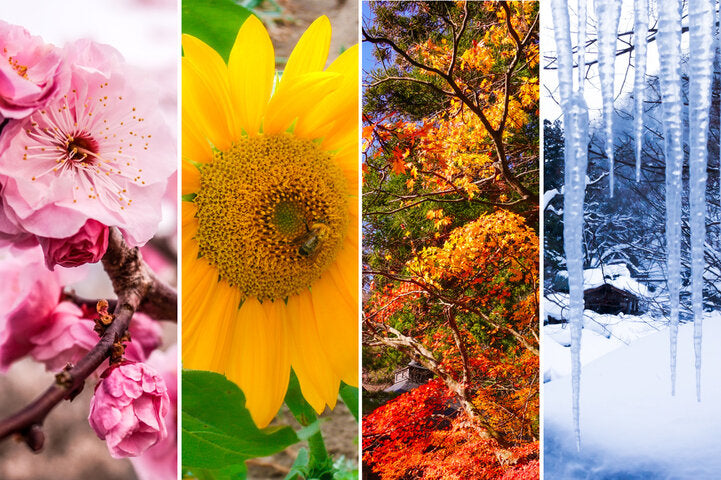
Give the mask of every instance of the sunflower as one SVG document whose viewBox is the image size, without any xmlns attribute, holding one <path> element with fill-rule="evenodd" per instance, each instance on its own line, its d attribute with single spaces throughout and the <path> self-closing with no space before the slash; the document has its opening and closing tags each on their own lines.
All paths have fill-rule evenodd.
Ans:
<svg viewBox="0 0 721 480">
<path fill-rule="evenodd" d="M 251 15 L 239 30 L 227 64 L 216 51 L 195 37 L 183 35 L 183 150 L 182 191 L 183 368 L 215 371 L 225 375 L 243 390 L 248 410 L 259 427 L 266 426 L 276 414 L 284 399 L 292 366 L 305 398 L 317 412 L 335 405 L 341 380 L 357 387 L 358 233 L 358 45 L 344 52 L 324 70 L 329 48 L 331 29 L 328 17 L 320 17 L 307 29 L 292 52 L 280 80 L 276 81 L 273 46 L 262 23 Z"/>
</svg>

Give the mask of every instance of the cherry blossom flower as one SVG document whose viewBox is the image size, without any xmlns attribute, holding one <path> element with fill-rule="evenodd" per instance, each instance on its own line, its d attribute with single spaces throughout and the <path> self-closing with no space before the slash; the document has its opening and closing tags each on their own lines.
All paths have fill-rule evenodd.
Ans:
<svg viewBox="0 0 721 480">
<path fill-rule="evenodd" d="M 152 367 L 143 363 L 126 362 L 118 365 L 113 365 L 104 372 L 91 400 L 89 422 L 100 439 L 106 440 L 111 456 L 118 458 L 138 456 L 167 436 L 165 418 L 170 408 L 170 401 L 165 381 Z"/>
<path fill-rule="evenodd" d="M 47 370 L 55 372 L 59 371 L 69 363 L 75 364 L 93 348 L 99 341 L 99 335 L 94 331 L 95 323 L 93 318 L 98 316 L 93 312 L 86 312 L 75 304 L 65 301 L 56 306 L 46 319 L 41 321 L 42 328 L 29 339 L 33 346 L 29 353 L 34 359 L 45 364 Z M 144 362 L 161 343 L 161 328 L 158 322 L 141 313 L 135 313 L 129 327 L 130 342 L 125 343 L 126 347 L 124 356 L 127 360 L 135 362 Z M 97 371 L 98 375 L 109 365 L 105 362 Z"/>
<path fill-rule="evenodd" d="M 133 317 L 130 323 L 129 330 L 131 341 L 126 343 L 125 356 L 129 361 L 142 362 L 146 361 L 154 350 L 160 346 L 162 330 L 159 322 L 142 313 L 136 312 Z"/>
<path fill-rule="evenodd" d="M 49 272 L 43 263 L 42 255 L 39 249 L 17 251 L 0 261 L 0 276 L 2 283 L 0 290 L 0 304 L 4 305 L 0 313 L 0 372 L 6 371 L 12 363 L 28 354 L 34 347 L 31 338 L 40 333 L 48 324 L 50 315 L 59 302 L 65 273 L 61 268 L 56 272 Z"/>
<path fill-rule="evenodd" d="M 23 28 L 0 21 L 0 120 L 7 118 L 19 119 L 28 116 L 35 110 L 43 106 L 67 86 L 68 72 L 62 60 L 61 51 L 53 46 L 45 44 L 40 37 L 32 36 Z"/>
<path fill-rule="evenodd" d="M 155 94 L 145 89 L 143 80 L 136 77 L 113 48 L 86 40 L 71 43 L 63 51 L 71 70 L 70 90 L 23 120 L 7 124 L 0 137 L 0 179 L 4 217 L 19 230 L 48 238 L 65 238 L 73 236 L 90 218 L 106 226 L 118 226 L 131 246 L 144 244 L 156 231 L 161 214 L 159 206 L 169 176 L 175 169 L 175 146 L 156 108 Z"/>
<path fill-rule="evenodd" d="M 94 320 L 82 318 L 83 311 L 75 304 L 68 302 L 62 302 L 52 311 L 44 328 L 30 338 L 30 342 L 35 345 L 29 353 L 34 359 L 45 364 L 48 371 L 56 372 L 62 370 L 67 363 L 75 364 L 94 346 L 98 343 L 99 337 L 94 331 Z"/>
</svg>

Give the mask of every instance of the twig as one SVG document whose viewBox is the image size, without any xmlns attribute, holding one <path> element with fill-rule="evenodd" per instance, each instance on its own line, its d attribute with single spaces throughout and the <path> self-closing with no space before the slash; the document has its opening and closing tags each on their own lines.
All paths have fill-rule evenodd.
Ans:
<svg viewBox="0 0 721 480">
<path fill-rule="evenodd" d="M 71 400 L 82 391 L 85 381 L 111 354 L 115 343 L 123 337 L 129 326 L 132 316 L 141 304 L 146 306 L 145 311 L 150 314 L 163 313 L 162 317 L 175 318 L 177 314 L 170 314 L 176 310 L 177 292 L 158 279 L 144 262 L 137 248 L 128 248 L 117 229 L 111 228 L 109 237 L 108 248 L 102 259 L 103 266 L 111 279 L 117 298 L 114 310 L 114 320 L 107 328 L 97 344 L 74 366 L 68 365 L 65 370 L 56 375 L 55 382 L 26 407 L 0 421 L 0 441 L 14 434 L 19 434 L 33 451 L 40 451 L 44 442 L 44 435 L 41 428 L 46 417 L 63 399 Z"/>
</svg>

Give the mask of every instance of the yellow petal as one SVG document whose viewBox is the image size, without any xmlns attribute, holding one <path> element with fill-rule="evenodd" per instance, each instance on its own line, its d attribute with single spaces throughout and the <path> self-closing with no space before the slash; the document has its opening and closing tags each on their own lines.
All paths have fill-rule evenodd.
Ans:
<svg viewBox="0 0 721 480">
<path fill-rule="evenodd" d="M 212 150 L 210 144 L 204 136 L 201 129 L 187 111 L 184 110 L 182 121 L 182 156 L 195 162 L 207 163 L 212 160 Z"/>
<path fill-rule="evenodd" d="M 232 348 L 232 341 L 235 325 L 236 317 L 241 295 L 237 289 L 229 286 L 225 281 L 218 282 L 217 272 L 213 272 L 212 283 L 204 284 L 200 282 L 188 283 L 193 286 L 193 290 L 199 290 L 205 298 L 199 309 L 191 308 L 189 303 L 184 302 L 183 311 L 183 350 L 184 367 L 193 369 L 209 370 L 224 374 Z M 186 295 L 192 297 L 192 292 Z"/>
<path fill-rule="evenodd" d="M 211 89 L 215 98 L 222 109 L 230 131 L 234 138 L 238 138 L 240 131 L 231 103 L 231 97 L 227 66 L 220 55 L 212 48 L 197 38 L 187 34 L 182 36 L 182 42 L 184 58 L 194 66 L 206 85 Z"/>
<path fill-rule="evenodd" d="M 348 192 L 355 197 L 350 200 L 357 204 L 358 192 L 359 169 L 358 160 L 358 143 L 354 143 L 344 148 L 335 155 L 334 160 L 341 169 L 346 177 Z"/>
<path fill-rule="evenodd" d="M 292 123 L 336 88 L 341 80 L 341 75 L 333 73 L 316 72 L 303 75 L 296 80 L 293 84 L 282 90 L 278 90 L 271 98 L 263 125 L 263 132 L 269 135 L 281 133 L 290 127 Z"/>
<path fill-rule="evenodd" d="M 333 128 L 346 129 L 359 122 L 358 95 L 358 47 L 354 45 L 338 57 L 325 72 L 339 73 L 343 79 L 338 88 L 315 105 L 306 116 L 299 120 L 294 133 L 302 137 L 311 138 L 326 137 Z M 316 132 L 315 137 L 310 134 Z"/>
<path fill-rule="evenodd" d="M 291 364 L 298 378 L 303 396 L 317 413 L 321 413 L 327 404 L 330 408 L 334 407 L 337 399 L 340 382 L 340 377 L 331 367 L 330 361 L 324 352 L 323 344 L 319 330 L 316 322 L 310 292 L 305 292 L 288 298 L 288 322 L 291 341 Z"/>
<path fill-rule="evenodd" d="M 244 23 L 239 31 L 230 54 L 228 66 L 232 96 L 243 129 L 251 134 L 259 131 L 261 120 L 270 97 L 274 78 L 274 51 L 272 43 L 263 25 L 255 16 L 251 15 Z"/>
<path fill-rule="evenodd" d="M 214 89 L 218 88 L 217 84 L 207 84 L 197 67 L 184 57 L 182 63 L 182 93 L 183 119 L 192 118 L 200 134 L 218 149 L 225 150 L 230 147 L 230 135 L 224 107 Z"/>
<path fill-rule="evenodd" d="M 334 124 L 331 132 L 322 139 L 321 146 L 322 148 L 328 151 L 338 151 L 358 145 L 358 121 L 349 121 L 346 125 L 338 124 Z"/>
<path fill-rule="evenodd" d="M 344 382 L 354 386 L 358 386 L 358 310 L 357 293 L 349 291 L 337 282 L 329 272 L 338 266 L 332 265 L 321 278 L 313 284 L 312 289 L 313 308 L 319 331 L 323 333 L 324 350 L 331 362 L 332 366 Z M 336 272 L 336 277 L 340 276 L 339 272 Z"/>
<path fill-rule="evenodd" d="M 274 418 L 283 402 L 289 379 L 290 369 L 286 320 L 283 302 L 264 302 L 269 305 L 261 305 L 256 298 L 249 298 L 244 303 L 236 317 L 236 326 L 232 342 L 233 346 L 228 359 L 227 377 L 241 388 L 246 398 L 246 405 L 258 427 L 263 428 Z"/>
<path fill-rule="evenodd" d="M 291 82 L 301 75 L 311 72 L 320 71 L 324 69 L 329 50 L 331 35 L 331 27 L 329 19 L 325 16 L 321 16 L 311 24 L 301 37 L 291 53 L 283 73 L 279 89 Z"/>
<path fill-rule="evenodd" d="M 183 159 L 182 164 L 182 195 L 198 192 L 200 188 L 200 173 L 196 166 L 191 164 Z"/>
</svg>

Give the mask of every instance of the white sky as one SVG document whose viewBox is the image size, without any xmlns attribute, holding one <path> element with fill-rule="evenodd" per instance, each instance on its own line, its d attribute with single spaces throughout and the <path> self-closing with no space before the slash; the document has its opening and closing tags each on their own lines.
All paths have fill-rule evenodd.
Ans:
<svg viewBox="0 0 721 480">
<path fill-rule="evenodd" d="M 542 56 L 541 71 L 541 117 L 553 121 L 561 118 L 560 106 L 550 97 L 550 92 L 558 99 L 556 70 L 543 69 L 549 62 L 544 57 L 555 56 L 556 47 L 553 28 L 550 0 L 543 0 L 541 4 L 541 30 L 540 35 Z M 633 68 L 633 53 L 631 57 L 631 67 L 627 69 L 629 62 L 629 55 L 618 56 L 616 63 L 615 92 L 616 100 L 632 92 L 635 72 Z M 590 118 L 598 118 L 601 114 L 601 95 L 598 83 L 598 71 L 595 65 L 589 72 L 585 86 L 585 96 L 589 109 Z M 624 0 L 622 8 L 618 31 L 622 33 L 632 31 L 634 22 L 633 0 Z M 659 57 L 656 41 L 647 44 L 647 75 L 656 75 L 659 68 Z M 587 38 L 596 38 L 596 19 L 593 0 L 587 0 Z M 572 41 L 573 46 L 577 45 L 576 37 L 577 33 L 577 0 L 569 0 Z M 655 0 L 648 0 L 651 5 L 649 23 L 650 28 L 654 25 L 657 17 L 655 11 Z M 596 44 L 587 47 L 586 62 L 596 60 Z M 617 49 L 627 48 L 626 43 L 618 42 Z M 683 35 L 683 49 L 687 46 L 687 35 Z M 632 43 L 632 34 L 623 38 Z"/>
<path fill-rule="evenodd" d="M 178 16 L 176 2 L 153 2 L 153 6 L 137 0 L 0 0 L 0 18 L 5 21 L 25 27 L 31 34 L 40 36 L 47 42 L 62 46 L 67 42 L 81 38 L 89 38 L 102 43 L 110 44 L 121 52 L 127 61 L 137 66 L 154 69 L 160 65 L 176 65 L 179 54 Z"/>
</svg>

